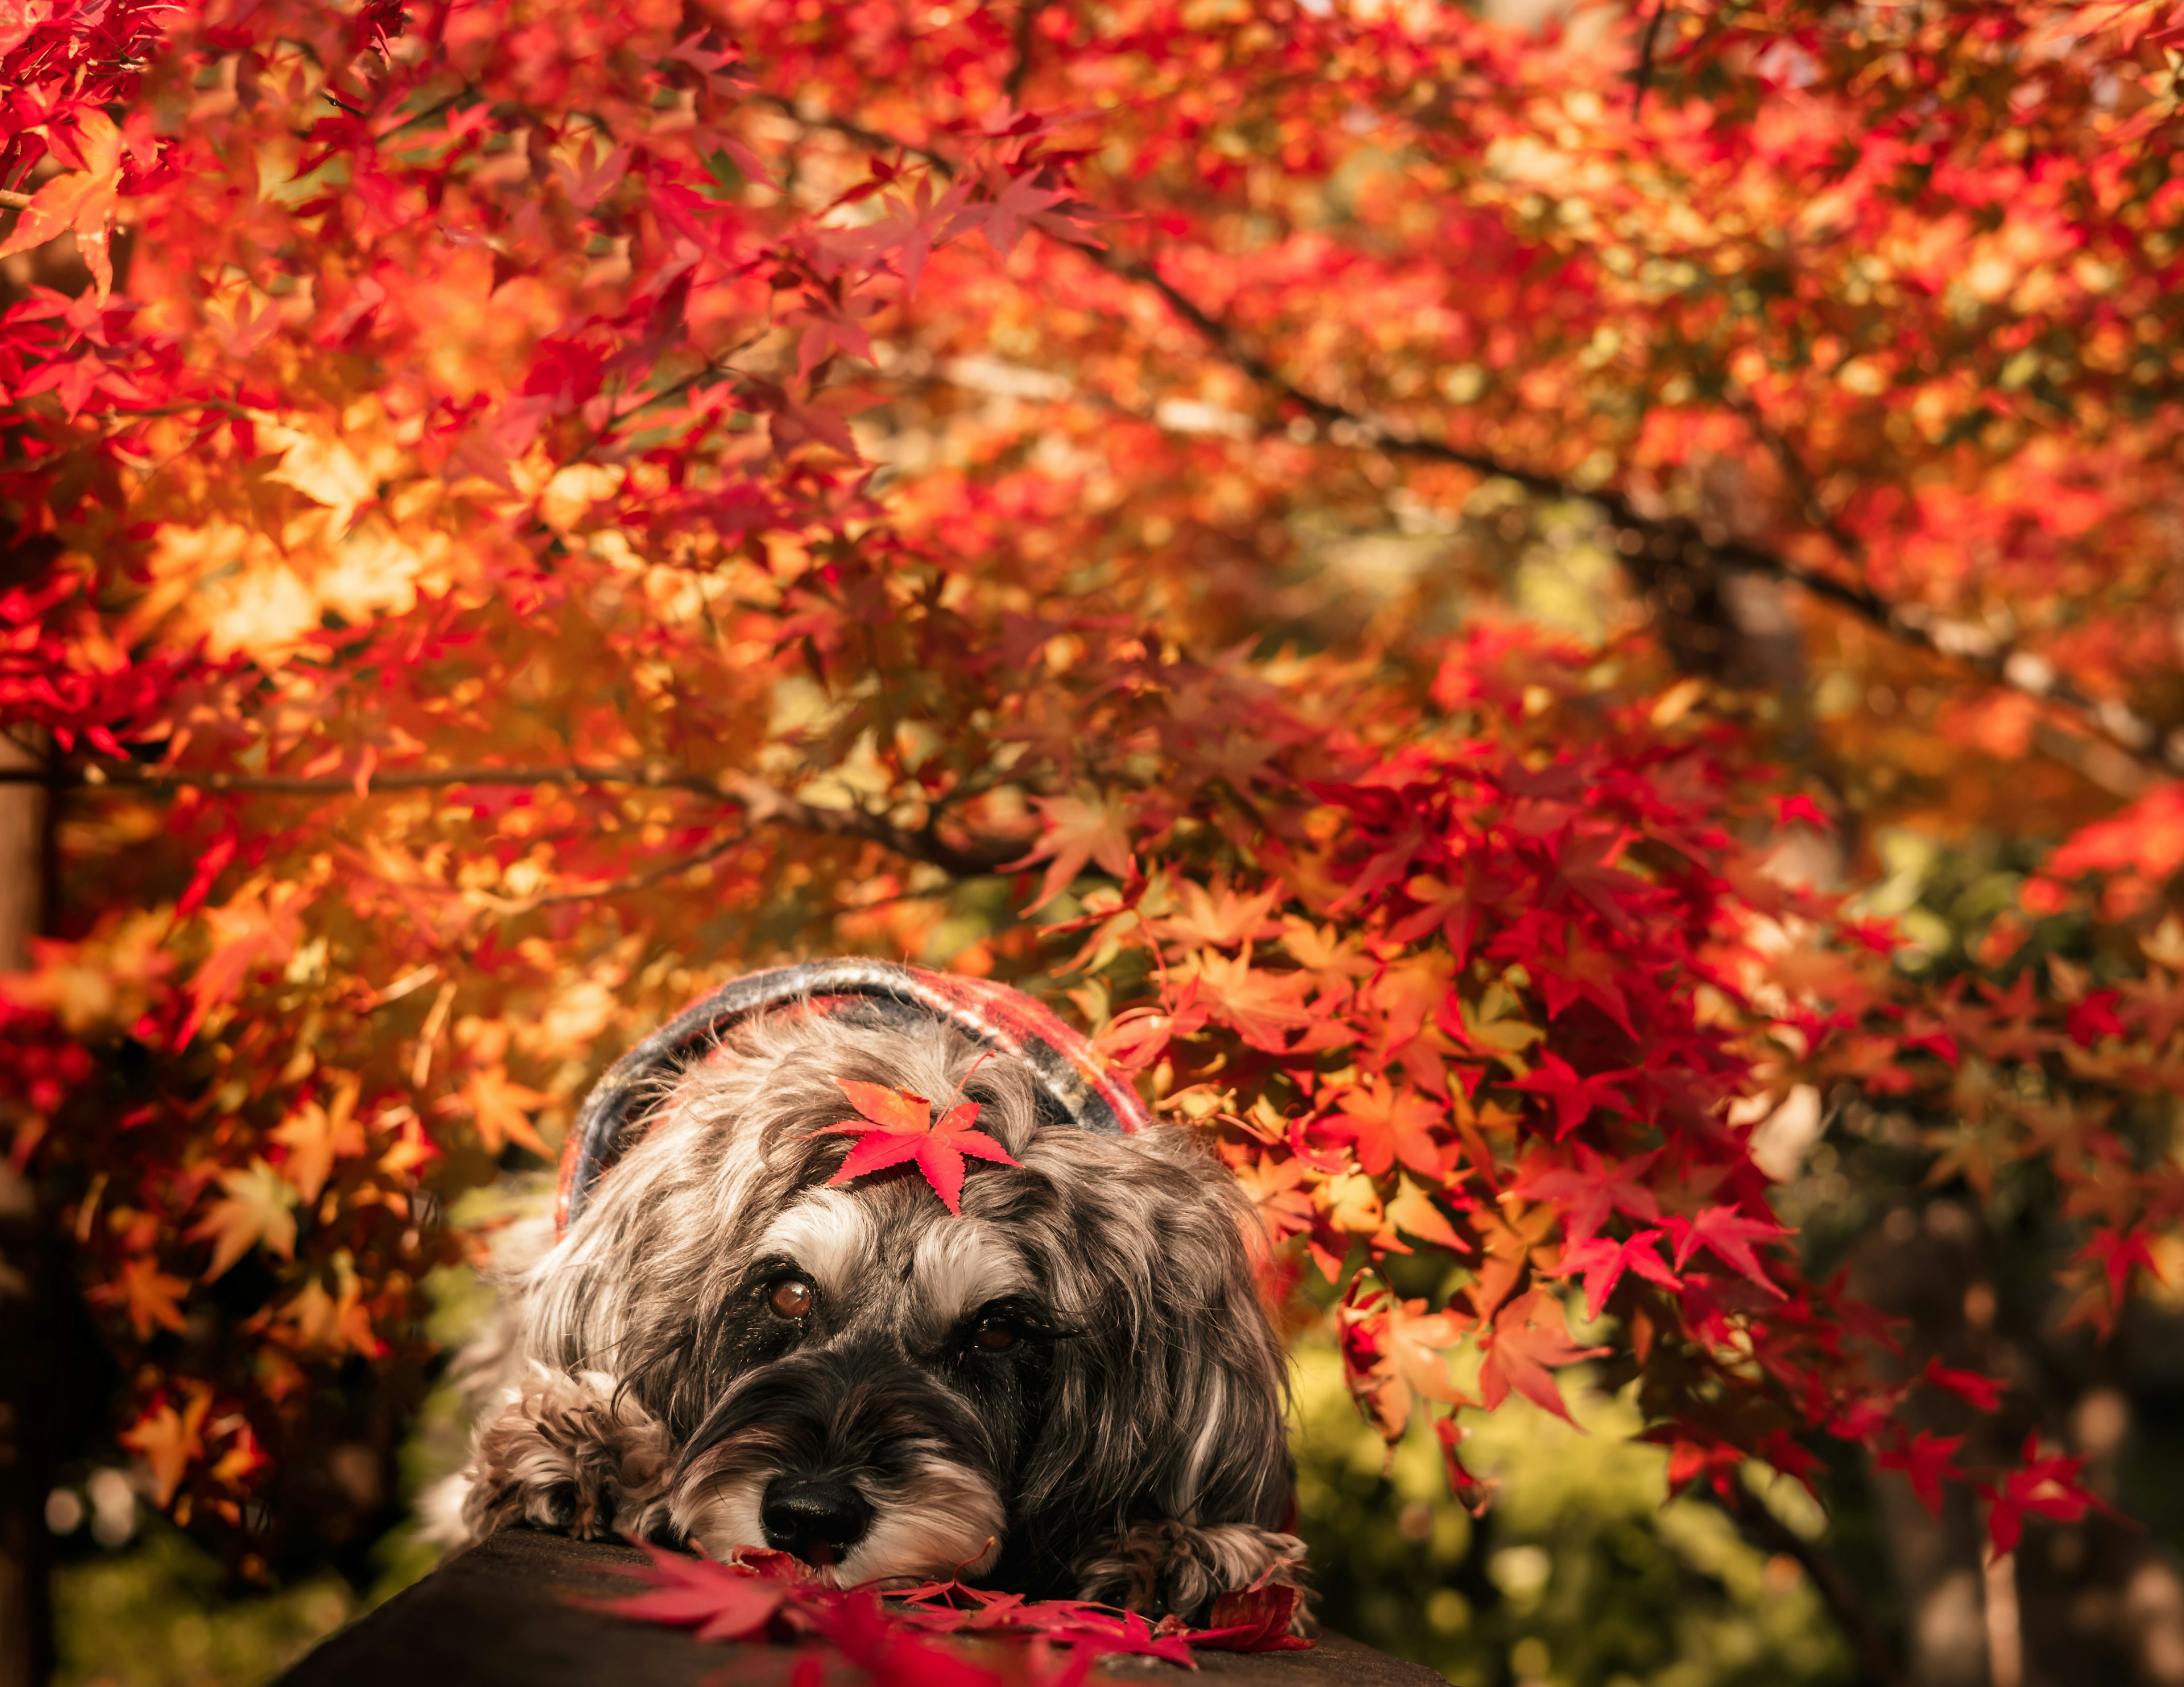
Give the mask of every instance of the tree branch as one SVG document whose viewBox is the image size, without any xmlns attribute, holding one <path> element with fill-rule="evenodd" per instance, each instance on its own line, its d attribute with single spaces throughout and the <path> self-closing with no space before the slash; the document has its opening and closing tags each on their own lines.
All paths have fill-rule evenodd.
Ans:
<svg viewBox="0 0 2184 1687">
<path fill-rule="evenodd" d="M 775 823 L 819 835 L 861 838 L 961 877 L 986 875 L 1024 853 L 1025 844 L 1014 840 L 977 837 L 961 845 L 941 838 L 933 821 L 913 831 L 859 808 L 837 809 L 813 805 L 749 776 L 733 772 L 712 774 L 660 761 L 632 765 L 575 764 L 532 766 L 478 766 L 376 770 L 369 777 L 368 793 L 474 787 L 617 785 L 691 792 L 741 809 L 749 825 Z M 357 796 L 353 776 L 259 775 L 214 770 L 166 768 L 109 760 L 54 768 L 0 768 L 0 784 L 38 783 L 68 788 L 116 786 L 158 793 L 195 788 L 218 795 Z M 703 855 L 655 870 L 663 877 L 710 858 Z"/>
<path fill-rule="evenodd" d="M 1658 0 L 1644 31 L 1639 54 L 1639 62 L 1634 74 L 1631 115 L 1634 122 L 1641 114 L 1652 75 L 1657 40 L 1669 8 L 1669 0 Z"/>
<path fill-rule="evenodd" d="M 1014 59 L 1002 86 L 1006 95 L 1011 106 L 1019 105 L 1022 86 L 1029 73 L 1037 19 L 1047 0 L 1021 0 L 1014 27 Z"/>
<path fill-rule="evenodd" d="M 1625 493 L 1609 488 L 1581 487 L 1561 476 L 1419 435 L 1401 425 L 1321 397 L 1291 382 L 1239 331 L 1168 281 L 1150 262 L 1108 248 L 1072 248 L 1102 269 L 1155 292 L 1224 360 L 1284 404 L 1359 445 L 1507 480 L 1540 497 L 1591 502 L 1624 532 L 1626 540 L 1664 561 L 1674 558 L 1774 578 L 1859 620 L 1887 637 L 1964 666 L 1987 682 L 2043 702 L 2143 765 L 2167 773 L 2184 773 L 2184 729 L 2163 737 L 2151 722 L 2120 700 L 2094 699 L 2036 654 L 2018 649 L 1981 626 L 1939 615 L 1924 605 L 1894 604 L 1869 587 L 1740 539 L 1712 537 L 1686 518 L 1646 515 Z M 812 113 L 779 95 L 756 97 L 808 128 L 827 131 L 874 151 L 916 156 L 951 180 L 956 167 L 942 154 L 829 114 Z M 1820 507 L 1808 471 L 1785 465 L 1808 507 L 1805 518 L 1855 564 L 1864 547 Z M 1733 404 L 1780 461 L 1795 455 L 1750 406 Z"/>
<path fill-rule="evenodd" d="M 1923 605 L 1893 604 L 1869 587 L 1744 541 L 1705 535 L 1691 521 L 1643 515 L 1626 494 L 1610 488 L 1584 488 L 1562 477 L 1482 452 L 1449 445 L 1305 391 L 1282 376 L 1233 328 L 1166 280 L 1149 263 L 1111 251 L 1086 253 L 1103 268 L 1155 291 L 1229 364 L 1322 426 L 1345 425 L 1360 443 L 1510 481 L 1540 496 L 1591 502 L 1641 546 L 1664 560 L 1680 554 L 1690 560 L 1766 576 L 1790 584 L 1896 639 L 1966 666 L 1989 682 L 2048 703 L 2141 761 L 2172 772 L 2184 772 L 2184 733 L 2163 743 L 2153 725 L 2121 701 L 2095 699 L 2033 653 L 2018 649 L 1980 626 L 1938 615 Z M 1839 548 L 1847 541 L 1854 559 L 1863 549 L 1830 519 L 1816 524 Z M 1774 448 L 1763 423 L 1762 441 Z"/>
<path fill-rule="evenodd" d="M 1820 1546 L 1802 1538 L 1779 1518 L 1762 1501 L 1737 1488 L 1728 1496 L 1707 1489 L 1703 1495 L 1724 1511 L 1754 1543 L 1767 1551 L 1790 1556 L 1803 1568 L 1855 1651 L 1861 1674 L 1870 1687 L 1901 1687 L 1903 1677 L 1892 1645 L 1873 1621 L 1863 1599 L 1839 1563 Z"/>
</svg>

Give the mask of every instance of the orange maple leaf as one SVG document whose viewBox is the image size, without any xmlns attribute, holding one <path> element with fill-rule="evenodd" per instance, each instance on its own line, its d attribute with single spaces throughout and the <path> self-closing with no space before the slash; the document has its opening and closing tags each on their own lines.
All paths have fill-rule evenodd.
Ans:
<svg viewBox="0 0 2184 1687">
<path fill-rule="evenodd" d="M 1290 1053 L 1289 1033 L 1313 1025 L 1313 1016 L 1301 1001 L 1313 981 L 1302 972 L 1275 972 L 1252 967 L 1252 946 L 1248 941 L 1233 960 L 1208 949 L 1195 955 L 1195 977 L 1202 982 L 1201 999 L 1251 1045 L 1273 1053 Z"/>
<path fill-rule="evenodd" d="M 194 1383 L 187 1385 L 185 1406 L 178 1411 L 171 1402 L 164 1400 L 144 1413 L 131 1428 L 119 1435 L 120 1442 L 140 1453 L 149 1464 L 155 1485 L 157 1503 L 163 1508 L 170 1503 L 192 1461 L 203 1456 L 202 1427 L 213 1395 L 209 1386 Z"/>
<path fill-rule="evenodd" d="M 1580 1348 L 1569 1338 L 1561 1301 L 1535 1289 L 1503 1306 L 1481 1345 L 1486 1356 L 1479 1375 L 1482 1401 L 1488 1410 L 1497 1408 L 1513 1389 L 1543 1409 L 1574 1423 L 1549 1367 L 1563 1366 L 1607 1352 L 1605 1347 Z"/>
<path fill-rule="evenodd" d="M 960 1196 L 966 1173 L 964 1155 L 1011 1166 L 1020 1166 L 998 1142 L 974 1127 L 981 1104 L 967 1102 L 951 1105 L 935 1121 L 927 1099 L 872 1083 L 838 1078 L 836 1082 L 862 1117 L 829 1127 L 816 1134 L 848 1134 L 858 1139 L 829 1183 L 834 1186 L 886 1167 L 913 1161 L 950 1212 L 961 1214 Z"/>
<path fill-rule="evenodd" d="M 33 249 L 70 231 L 75 234 L 78 253 L 94 277 L 102 300 L 111 292 L 114 278 L 109 248 L 111 220 L 120 187 L 123 133 L 102 110 L 88 106 L 79 110 L 77 142 L 84 168 L 53 176 L 41 187 L 6 240 L 0 242 L 0 259 Z"/>
<path fill-rule="evenodd" d="M 554 1150 L 535 1130 L 529 1113 L 553 1101 L 553 1096 L 510 1080 L 503 1064 L 472 1067 L 460 1093 L 479 1138 L 489 1154 L 498 1154 L 504 1142 L 512 1141 L 547 1160 L 553 1159 Z"/>
<path fill-rule="evenodd" d="M 1345 1089 L 1339 1097 L 1340 1116 L 1321 1121 L 1320 1128 L 1336 1139 L 1351 1142 L 1360 1166 L 1376 1178 L 1386 1175 L 1396 1161 L 1436 1183 L 1447 1170 L 1448 1150 L 1433 1136 L 1433 1127 L 1446 1120 L 1446 1107 L 1414 1089 L 1382 1080 Z"/>
<path fill-rule="evenodd" d="M 367 1147 L 363 1128 L 352 1116 L 359 1087 L 352 1075 L 337 1083 L 329 1106 L 308 1100 L 272 1131 L 271 1139 L 289 1150 L 278 1169 L 306 1202 L 315 1201 L 322 1191 L 337 1158 L 361 1155 Z"/>
<path fill-rule="evenodd" d="M 203 916 L 212 938 L 213 950 L 190 983 L 191 1011 L 177 1038 L 178 1046 L 188 1044 L 214 1008 L 236 997 L 250 975 L 259 968 L 287 962 L 302 938 L 301 914 L 310 894 L 300 886 L 282 886 L 268 897 L 260 884 L 247 885 L 226 905 L 207 908 Z"/>
<path fill-rule="evenodd" d="M 1338 1321 L 1347 1383 L 1363 1414 L 1391 1445 L 1403 1434 L 1417 1399 L 1421 1397 L 1449 1405 L 1476 1404 L 1453 1384 L 1446 1350 L 1460 1341 L 1472 1326 L 1467 1317 L 1456 1311 L 1428 1312 L 1424 1299 L 1401 1302 L 1381 1290 L 1359 1296 L 1353 1283 L 1352 1300 L 1339 1308 Z"/>
<path fill-rule="evenodd" d="M 1042 860 L 1050 862 L 1040 893 L 1027 911 L 1044 905 L 1067 889 L 1089 860 L 1120 880 L 1127 878 L 1133 865 L 1126 814 L 1119 805 L 1106 798 L 1095 802 L 1072 797 L 1033 799 L 1045 821 L 1039 844 L 1022 859 L 1004 865 L 1005 872 L 1027 869 Z"/>
<path fill-rule="evenodd" d="M 139 1341 L 149 1339 L 155 1327 L 179 1332 L 186 1326 L 178 1300 L 189 1289 L 188 1280 L 160 1271 L 157 1259 L 146 1254 L 125 1260 L 116 1279 L 93 1293 L 99 1303 L 122 1306 Z"/>
</svg>

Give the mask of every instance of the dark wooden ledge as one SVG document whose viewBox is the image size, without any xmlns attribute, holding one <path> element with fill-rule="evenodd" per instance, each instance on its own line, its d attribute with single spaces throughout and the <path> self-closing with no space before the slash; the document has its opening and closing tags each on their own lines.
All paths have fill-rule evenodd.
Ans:
<svg viewBox="0 0 2184 1687">
<path fill-rule="evenodd" d="M 570 1603 L 571 1597 L 610 1598 L 634 1591 L 639 1584 L 616 1572 L 644 1561 L 635 1549 L 511 1530 L 489 1538 L 321 1645 L 282 1677 L 276 1687 L 690 1687 L 742 1674 L 733 1666 L 761 1649 L 700 1644 L 684 1631 L 622 1620 Z M 1112 1659 L 1102 1671 L 1109 1679 L 1239 1687 L 1445 1687 L 1440 1675 L 1339 1636 L 1326 1635 L 1309 1651 L 1250 1655 L 1203 1651 L 1195 1675 L 1154 1659 Z M 755 1680 L 778 1679 L 778 1663 L 749 1671 Z"/>
</svg>

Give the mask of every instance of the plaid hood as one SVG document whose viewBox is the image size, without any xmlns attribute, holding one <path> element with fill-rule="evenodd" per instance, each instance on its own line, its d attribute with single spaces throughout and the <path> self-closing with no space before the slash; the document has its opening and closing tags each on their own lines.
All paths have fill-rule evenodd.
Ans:
<svg viewBox="0 0 2184 1687">
<path fill-rule="evenodd" d="M 659 1090 L 660 1080 L 707 1054 L 728 1030 L 757 1016 L 782 1011 L 847 1012 L 884 1024 L 943 1021 L 997 1054 L 1019 1059 L 1032 1070 L 1041 1092 L 1041 1114 L 1102 1134 L 1135 1132 L 1149 1122 L 1132 1086 L 1101 1070 L 1085 1039 L 1034 998 L 1003 983 L 874 960 L 838 959 L 795 964 L 742 976 L 689 1008 L 626 1052 L 591 1090 L 569 1134 L 562 1161 L 556 1215 L 557 1235 L 576 1222 L 597 1183 L 632 1140 L 633 1113 Z"/>
</svg>

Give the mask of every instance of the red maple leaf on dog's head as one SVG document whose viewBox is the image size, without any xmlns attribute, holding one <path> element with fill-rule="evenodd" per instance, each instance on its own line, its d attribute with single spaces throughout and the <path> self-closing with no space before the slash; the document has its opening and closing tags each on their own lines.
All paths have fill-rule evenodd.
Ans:
<svg viewBox="0 0 2184 1687">
<path fill-rule="evenodd" d="M 878 1084 L 838 1078 L 837 1083 L 861 1117 L 832 1126 L 819 1134 L 850 1134 L 859 1138 L 829 1183 L 838 1185 L 870 1172 L 913 1160 L 950 1211 L 959 1214 L 966 1155 L 1010 1166 L 1020 1165 L 997 1141 L 974 1127 L 981 1104 L 966 1101 L 950 1106 L 935 1122 L 928 1100 Z"/>
</svg>

